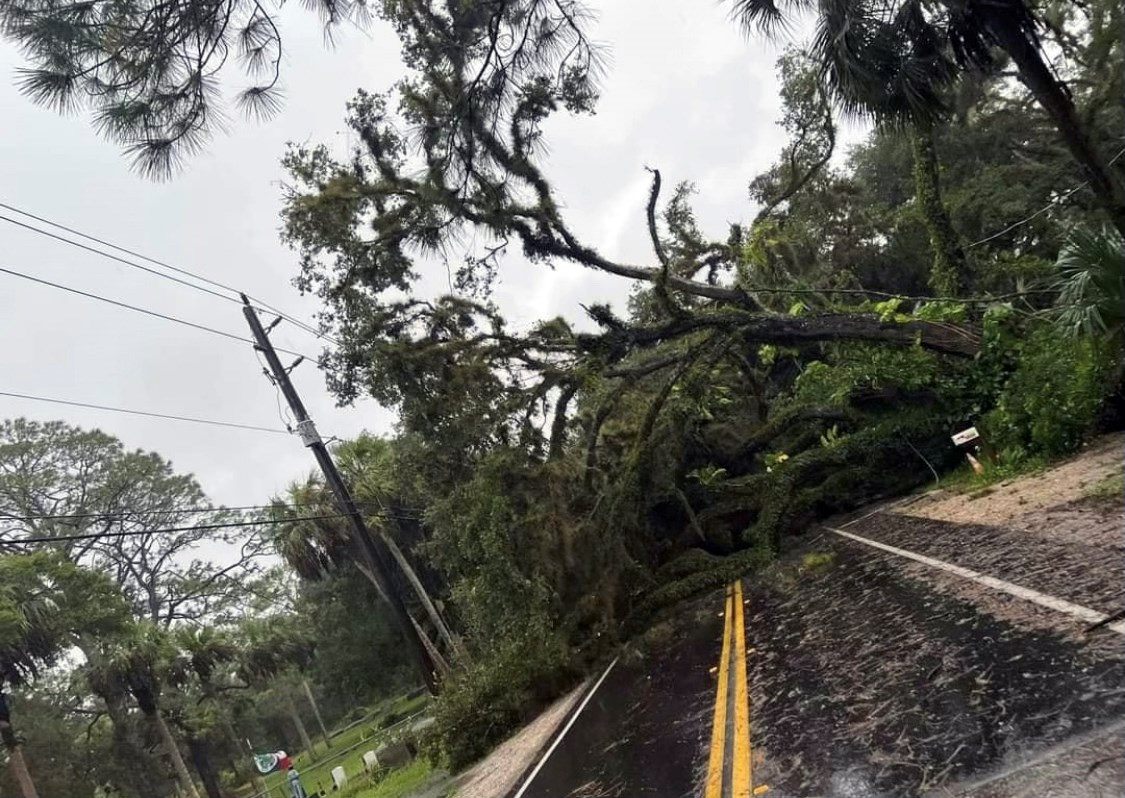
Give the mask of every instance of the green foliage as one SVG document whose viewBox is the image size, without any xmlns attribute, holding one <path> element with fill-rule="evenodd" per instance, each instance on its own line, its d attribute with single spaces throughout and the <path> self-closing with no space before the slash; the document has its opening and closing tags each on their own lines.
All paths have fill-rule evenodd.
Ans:
<svg viewBox="0 0 1125 798">
<path fill-rule="evenodd" d="M 1105 477 L 1089 487 L 1085 492 L 1086 496 L 1099 499 L 1112 499 L 1120 501 L 1125 493 L 1125 474 L 1119 471 Z"/>
<path fill-rule="evenodd" d="M 54 662 L 80 635 L 112 633 L 124 627 L 127 613 L 123 599 L 110 580 L 102 574 L 79 567 L 50 551 L 40 551 L 32 554 L 7 554 L 0 556 L 0 691 L 9 686 L 23 684 L 36 677 Z"/>
<path fill-rule="evenodd" d="M 1063 336 L 1050 324 L 1036 324 L 1017 343 L 1015 369 L 998 395 L 995 407 L 985 416 L 983 425 L 989 441 L 999 452 L 1002 460 L 1018 460 L 1037 455 L 1056 457 L 1075 450 L 1092 430 L 1098 410 L 1111 388 L 1108 378 L 1113 369 L 1114 355 L 1100 341 Z"/>
<path fill-rule="evenodd" d="M 566 644 L 548 629 L 528 627 L 497 640 L 492 650 L 476 658 L 470 666 L 457 674 L 444 686 L 435 706 L 435 722 L 429 742 L 432 752 L 456 771 L 478 759 L 542 708 L 576 678 L 575 664 Z"/>
<path fill-rule="evenodd" d="M 1054 317 L 1057 327 L 1067 335 L 1109 339 L 1110 345 L 1120 345 L 1125 327 L 1125 242 L 1120 234 L 1107 227 L 1097 231 L 1076 227 L 1069 234 L 1056 262 L 1058 295 Z"/>
<path fill-rule="evenodd" d="M 406 689 L 416 678 L 398 630 L 385 604 L 376 594 L 369 581 L 353 569 L 339 574 L 332 579 L 302 584 L 296 608 L 302 624 L 316 632 L 316 656 L 311 665 L 310 676 L 318 684 L 323 686 L 326 707 L 336 712 L 346 712 L 358 703 L 366 705 Z"/>
</svg>

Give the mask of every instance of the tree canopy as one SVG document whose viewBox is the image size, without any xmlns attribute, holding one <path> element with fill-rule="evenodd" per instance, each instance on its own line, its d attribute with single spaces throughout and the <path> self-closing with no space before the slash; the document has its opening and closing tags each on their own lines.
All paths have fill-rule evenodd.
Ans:
<svg viewBox="0 0 1125 798">
<path fill-rule="evenodd" d="M 926 484 L 964 463 L 949 435 L 973 423 L 988 438 L 987 467 L 1010 473 L 1074 451 L 1095 432 L 1125 426 L 1121 322 L 1123 287 L 1119 201 L 1122 58 L 1120 4 L 937 3 L 734 3 L 738 23 L 771 33 L 797 13 L 814 12 L 815 35 L 779 58 L 780 125 L 787 140 L 717 232 L 695 215 L 692 175 L 670 177 L 651 164 L 648 198 L 635 209 L 652 254 L 639 264 L 596 249 L 572 223 L 545 166 L 549 122 L 555 115 L 596 113 L 600 55 L 588 38 L 592 21 L 576 2 L 393 0 L 370 10 L 398 34 L 408 75 L 385 91 L 361 90 L 346 111 L 355 146 L 296 145 L 284 156 L 283 238 L 299 255 L 295 285 L 321 299 L 329 389 L 342 404 L 369 396 L 398 410 L 395 434 L 338 441 L 331 448 L 371 529 L 393 552 L 395 576 L 387 586 L 368 575 L 322 479 L 301 473 L 250 520 L 269 521 L 269 534 L 211 529 L 200 519 L 239 522 L 157 454 L 131 451 L 104 433 L 17 419 L 0 423 L 0 673 L 27 737 L 25 773 L 33 773 L 59 733 L 79 741 L 51 787 L 85 798 L 107 782 L 130 798 L 237 787 L 248 779 L 243 739 L 292 750 L 312 748 L 299 697 L 306 694 L 333 724 L 410 685 L 412 674 L 382 591 L 405 595 L 412 622 L 443 663 L 431 752 L 455 768 L 468 763 L 563 690 L 588 666 L 679 600 L 769 565 L 820 519 Z M 33 77 L 59 97 L 82 91 L 156 170 L 213 118 L 214 97 L 184 95 L 238 46 L 268 61 L 281 43 L 265 9 L 235 5 L 197 6 L 30 6 L 1 1 L 35 60 L 74 45 Z M 561 262 L 620 280 L 621 294 L 516 331 L 492 292 L 512 272 L 537 275 Z M 840 152 L 840 113 L 862 113 L 877 122 L 858 145 Z M 114 597 L 43 603 L 67 578 Z M 201 40 L 209 50 L 173 67 L 158 55 Z M 97 87 L 141 65 L 153 65 L 152 81 Z M 229 563 L 209 562 L 195 552 L 205 542 L 238 552 Z M 364 11 L 351 5 L 324 7 L 328 26 Z M 120 27 L 126 45 L 91 35 Z"/>
</svg>

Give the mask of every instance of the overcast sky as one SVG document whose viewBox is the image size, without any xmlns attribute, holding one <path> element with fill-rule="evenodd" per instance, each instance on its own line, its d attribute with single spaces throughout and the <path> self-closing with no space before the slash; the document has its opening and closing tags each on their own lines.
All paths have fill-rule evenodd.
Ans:
<svg viewBox="0 0 1125 798">
<path fill-rule="evenodd" d="M 236 121 L 168 183 L 154 184 L 134 174 L 116 147 L 100 140 L 84 116 L 62 117 L 26 101 L 13 86 L 19 55 L 10 44 L 0 42 L 0 200 L 238 288 L 310 320 L 318 307 L 291 287 L 297 258 L 278 241 L 281 159 L 286 141 L 347 143 L 342 124 L 345 103 L 358 88 L 385 90 L 402 72 L 396 40 L 385 27 L 341 31 L 335 49 L 326 51 L 315 16 L 287 3 L 282 18 L 286 51 L 284 112 L 265 124 Z M 592 3 L 601 15 L 592 36 L 610 47 L 609 66 L 597 115 L 550 122 L 546 171 L 553 178 L 574 230 L 609 256 L 642 264 L 651 261 L 642 219 L 650 166 L 661 168 L 667 186 L 690 179 L 699 187 L 697 208 L 705 230 L 722 238 L 728 222 L 748 219 L 747 182 L 773 160 L 785 141 L 777 125 L 776 47 L 745 38 L 728 19 L 729 5 L 709 0 L 606 0 Z M 0 274 L 0 391 L 278 427 L 277 399 L 248 346 Z M 0 417 L 23 416 L 99 428 L 120 437 L 128 447 L 158 451 L 179 470 L 194 473 L 213 500 L 231 505 L 258 504 L 312 467 L 312 460 L 295 438 L 48 405 L 0 396 Z M 41 237 L 0 221 L 0 265 L 242 335 L 247 334 L 239 307 Z M 579 302 L 623 300 L 628 284 L 575 266 L 549 269 L 519 266 L 502 272 L 498 301 L 518 328 L 544 315 L 579 316 Z M 294 379 L 323 436 L 392 431 L 393 414 L 369 401 L 338 409 L 315 369 L 303 364 Z M 316 354 L 315 338 L 283 323 L 273 337 L 278 345 Z"/>
</svg>

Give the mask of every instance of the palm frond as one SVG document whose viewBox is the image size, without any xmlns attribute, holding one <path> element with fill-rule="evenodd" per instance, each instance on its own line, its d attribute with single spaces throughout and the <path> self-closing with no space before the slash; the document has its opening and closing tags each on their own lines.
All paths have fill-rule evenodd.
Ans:
<svg viewBox="0 0 1125 798">
<path fill-rule="evenodd" d="M 1120 339 L 1125 321 L 1125 242 L 1117 231 L 1108 226 L 1099 230 L 1076 228 L 1070 232 L 1056 262 L 1057 276 L 1055 286 L 1059 292 L 1054 311 L 1055 321 L 1061 331 L 1069 335 Z"/>
</svg>

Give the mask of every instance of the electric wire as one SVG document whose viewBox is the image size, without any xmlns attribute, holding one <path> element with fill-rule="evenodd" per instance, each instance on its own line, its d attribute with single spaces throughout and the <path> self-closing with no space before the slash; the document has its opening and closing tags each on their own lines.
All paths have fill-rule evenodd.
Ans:
<svg viewBox="0 0 1125 798">
<path fill-rule="evenodd" d="M 17 545 L 39 543 L 49 543 L 99 539 L 104 538 L 120 538 L 146 535 L 218 530 L 225 529 L 243 528 L 249 526 L 267 526 L 296 523 L 303 521 L 314 521 L 347 518 L 347 513 L 332 514 L 281 519 L 248 520 L 236 523 L 227 523 L 205 524 L 154 529 L 122 530 L 52 536 L 34 536 L 0 541 L 0 545 Z"/>
<path fill-rule="evenodd" d="M 148 417 L 223 427 L 288 435 L 291 431 L 287 429 L 260 426 L 249 424 L 145 411 L 41 396 L 5 391 L 0 391 L 0 396 L 63 405 Z"/>
<path fill-rule="evenodd" d="M 338 340 L 296 317 L 283 311 L 268 303 L 236 288 L 119 245 L 9 204 L 0 201 L 0 207 L 7 210 L 139 259 L 168 270 L 194 279 L 211 286 L 239 295 L 244 293 L 264 310 L 275 314 L 315 336 L 324 338 L 337 346 L 341 345 Z M 24 223 L 0 216 L 2 220 L 105 257 L 147 272 L 234 302 L 242 302 L 236 296 L 229 297 L 160 272 Z"/>
<path fill-rule="evenodd" d="M 33 276 L 4 267 L 0 267 L 0 273 L 6 274 L 74 294 L 107 303 L 111 305 L 193 328 L 242 343 L 246 343 L 256 346 L 256 342 L 250 339 L 183 319 L 119 301 Z M 304 358 L 318 364 L 320 359 L 300 352 L 280 347 L 274 347 L 277 351 Z"/>
<path fill-rule="evenodd" d="M 87 520 L 91 521 L 104 520 L 131 520 L 131 517 L 142 516 L 175 515 L 195 515 L 207 513 L 241 512 L 323 507 L 321 503 L 276 503 L 278 504 L 227 506 L 204 508 L 176 509 L 162 509 L 92 513 L 51 514 L 35 515 L 20 515 L 0 513 L 0 520 L 30 522 L 48 521 Z M 418 516 L 404 513 L 391 513 L 383 509 L 377 512 L 368 511 L 363 513 L 366 517 L 382 517 L 398 520 L 420 520 Z M 382 506 L 374 502 L 362 502 L 353 502 L 359 507 Z"/>
<path fill-rule="evenodd" d="M 1014 223 L 994 234 L 969 244 L 965 249 L 970 249 L 989 242 L 1006 234 L 1017 228 L 1026 224 L 1060 204 L 1075 193 L 1088 185 L 1089 181 L 1083 181 L 1049 203 L 1039 210 L 1024 219 Z M 1125 148 L 1122 148 L 1106 165 L 1111 166 L 1125 154 Z"/>
</svg>

